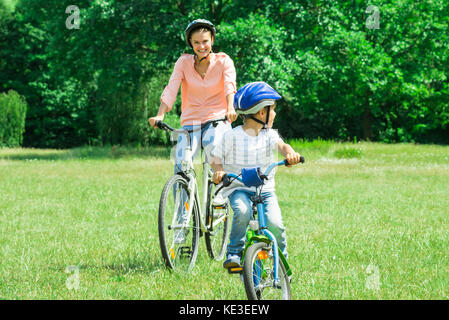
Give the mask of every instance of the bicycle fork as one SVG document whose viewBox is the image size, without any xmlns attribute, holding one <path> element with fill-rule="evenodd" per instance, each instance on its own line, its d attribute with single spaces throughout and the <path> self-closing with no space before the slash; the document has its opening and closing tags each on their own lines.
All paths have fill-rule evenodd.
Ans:
<svg viewBox="0 0 449 320">
<path fill-rule="evenodd" d="M 273 233 L 268 230 L 266 226 L 265 213 L 262 200 L 261 195 L 258 195 L 256 200 L 257 202 L 257 207 L 259 224 L 259 228 L 262 230 L 263 234 L 269 238 L 273 245 L 274 268 L 274 285 L 276 288 L 280 288 L 279 272 L 279 261 L 278 246 L 277 241 Z"/>
<path fill-rule="evenodd" d="M 207 209 L 206 207 L 207 205 L 208 189 L 207 191 L 209 179 L 209 173 L 210 165 L 205 161 L 203 164 L 203 192 L 202 196 L 201 209 L 203 213 L 205 213 Z"/>
</svg>

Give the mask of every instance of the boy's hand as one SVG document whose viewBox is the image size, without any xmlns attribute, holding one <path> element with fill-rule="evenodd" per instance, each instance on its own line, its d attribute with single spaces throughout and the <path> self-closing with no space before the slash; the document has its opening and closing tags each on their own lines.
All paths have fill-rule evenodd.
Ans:
<svg viewBox="0 0 449 320">
<path fill-rule="evenodd" d="M 287 167 L 291 167 L 291 166 L 299 163 L 300 161 L 300 157 L 301 157 L 299 153 L 295 152 L 290 152 L 292 153 L 288 153 L 285 157 L 288 163 Z"/>
<path fill-rule="evenodd" d="M 222 179 L 225 174 L 225 172 L 223 171 L 215 171 L 213 177 L 213 181 L 215 184 L 219 184 L 222 180 Z"/>
</svg>

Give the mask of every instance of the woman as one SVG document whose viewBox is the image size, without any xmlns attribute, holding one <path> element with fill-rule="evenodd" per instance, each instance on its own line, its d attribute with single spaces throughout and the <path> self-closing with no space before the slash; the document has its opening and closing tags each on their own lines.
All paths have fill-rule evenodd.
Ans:
<svg viewBox="0 0 449 320">
<path fill-rule="evenodd" d="M 236 91 L 236 74 L 233 62 L 225 53 L 213 53 L 212 48 L 215 38 L 216 28 L 209 20 L 199 19 L 190 23 L 185 30 L 185 38 L 187 43 L 193 50 L 194 54 L 183 54 L 177 61 L 170 79 L 161 96 L 161 104 L 157 115 L 149 119 L 149 124 L 155 128 L 155 122 L 164 119 L 164 114 L 171 110 L 181 84 L 181 124 L 184 129 L 191 131 L 196 127 L 202 129 L 195 132 L 192 138 L 192 153 L 194 157 L 201 146 L 205 149 L 206 159 L 210 159 L 210 152 L 219 142 L 225 132 L 232 129 L 230 123 L 236 120 L 237 116 L 233 105 L 234 95 Z M 180 135 L 177 146 L 175 172 L 180 171 L 180 164 L 184 157 L 183 155 L 186 139 Z"/>
</svg>

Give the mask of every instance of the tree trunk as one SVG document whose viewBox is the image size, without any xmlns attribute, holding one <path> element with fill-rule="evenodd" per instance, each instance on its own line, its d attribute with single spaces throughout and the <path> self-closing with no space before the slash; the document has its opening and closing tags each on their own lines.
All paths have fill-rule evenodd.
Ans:
<svg viewBox="0 0 449 320">
<path fill-rule="evenodd" d="M 370 108 L 370 100 L 369 98 L 371 94 L 371 90 L 367 89 L 365 108 L 363 115 L 362 123 L 363 133 L 363 139 L 370 141 L 373 135 L 372 132 L 372 127 L 373 117 Z"/>
</svg>

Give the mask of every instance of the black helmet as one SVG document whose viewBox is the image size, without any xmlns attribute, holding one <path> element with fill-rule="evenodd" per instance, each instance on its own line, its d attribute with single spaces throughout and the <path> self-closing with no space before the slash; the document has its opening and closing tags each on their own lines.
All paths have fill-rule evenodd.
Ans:
<svg viewBox="0 0 449 320">
<path fill-rule="evenodd" d="M 213 38 L 215 37 L 216 29 L 214 25 L 214 24 L 207 20 L 203 19 L 199 19 L 192 21 L 187 27 L 184 33 L 186 42 L 191 48 L 192 46 L 189 40 L 191 31 L 195 28 L 199 27 L 203 27 L 209 30 L 210 30 L 211 34 Z"/>
</svg>

